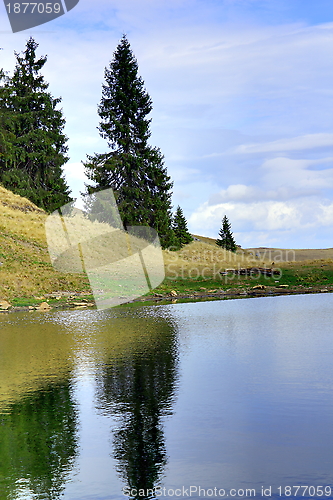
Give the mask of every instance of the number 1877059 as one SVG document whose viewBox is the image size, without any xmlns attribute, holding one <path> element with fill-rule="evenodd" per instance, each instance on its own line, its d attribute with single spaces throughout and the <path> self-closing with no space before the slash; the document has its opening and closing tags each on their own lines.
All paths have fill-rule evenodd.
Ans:
<svg viewBox="0 0 333 500">
<path fill-rule="evenodd" d="M 13 4 L 10 3 L 6 4 L 7 10 L 10 15 L 11 13 L 18 14 L 44 14 L 42 13 L 50 14 L 54 14 L 52 13 L 59 14 L 61 11 L 61 3 L 44 3 L 38 2 L 40 3 L 33 3 L 17 2 Z"/>
</svg>

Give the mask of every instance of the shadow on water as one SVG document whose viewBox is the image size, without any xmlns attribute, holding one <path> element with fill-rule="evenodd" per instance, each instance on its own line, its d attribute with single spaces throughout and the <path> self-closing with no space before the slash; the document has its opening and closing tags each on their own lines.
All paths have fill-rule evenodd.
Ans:
<svg viewBox="0 0 333 500">
<path fill-rule="evenodd" d="M 77 453 L 77 429 L 78 425 L 76 409 L 73 402 L 71 384 L 67 381 L 57 382 L 30 394 L 18 401 L 13 402 L 4 413 L 0 414 L 0 441 L 1 445 L 0 460 L 0 491 L 1 499 L 29 498 L 53 500 L 60 498 L 64 485 L 73 466 Z"/>
<path fill-rule="evenodd" d="M 116 358 L 111 356 L 101 368 L 97 374 L 97 407 L 102 414 L 107 414 L 117 418 L 118 425 L 113 434 L 113 456 L 118 464 L 117 470 L 120 477 L 126 485 L 123 489 L 123 493 L 133 499 L 146 499 L 154 497 L 153 491 L 158 485 L 163 475 L 167 461 L 167 454 L 163 429 L 163 420 L 171 414 L 178 383 L 178 352 L 175 326 L 171 318 L 159 318 L 154 321 L 153 332 L 146 332 L 147 341 L 142 344 L 140 348 L 133 349 Z M 140 326 L 144 330 L 144 323 Z M 134 326 L 139 327 L 137 322 Z"/>
</svg>

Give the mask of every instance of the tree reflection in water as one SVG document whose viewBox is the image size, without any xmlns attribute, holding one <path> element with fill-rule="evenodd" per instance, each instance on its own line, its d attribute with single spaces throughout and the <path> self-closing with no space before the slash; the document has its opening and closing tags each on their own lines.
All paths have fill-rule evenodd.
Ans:
<svg viewBox="0 0 333 500">
<path fill-rule="evenodd" d="M 133 490 L 132 498 L 152 498 L 152 494 L 142 495 L 143 491 L 152 490 L 157 487 L 162 476 L 167 460 L 167 456 L 163 431 L 163 420 L 167 415 L 171 415 L 178 375 L 178 353 L 175 328 L 172 321 L 160 318 L 154 321 L 154 332 L 146 332 L 145 341 L 140 347 L 132 350 L 121 357 L 110 358 L 101 370 L 97 381 L 99 408 L 105 413 L 117 416 L 120 421 L 120 427 L 114 431 L 113 444 L 113 454 L 118 462 L 118 472 L 120 476 L 126 483 L 126 489 Z"/>
<path fill-rule="evenodd" d="M 6 412 L 0 415 L 0 493 L 1 499 L 14 498 L 21 494 L 30 494 L 33 499 L 54 500 L 61 496 L 67 478 L 73 467 L 73 463 L 77 453 L 77 414 L 72 398 L 71 386 L 69 381 L 55 383 L 43 389 L 34 392 L 11 405 Z"/>
</svg>

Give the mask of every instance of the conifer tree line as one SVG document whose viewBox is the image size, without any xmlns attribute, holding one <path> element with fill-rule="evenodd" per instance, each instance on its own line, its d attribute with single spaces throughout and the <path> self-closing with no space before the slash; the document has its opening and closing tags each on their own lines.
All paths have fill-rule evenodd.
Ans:
<svg viewBox="0 0 333 500">
<path fill-rule="evenodd" d="M 84 166 L 89 181 L 84 194 L 90 195 L 103 189 L 112 188 L 116 199 L 118 209 L 125 228 L 140 225 L 153 227 L 159 235 L 163 248 L 178 249 L 192 240 L 186 221 L 180 206 L 173 217 L 171 200 L 173 183 L 168 175 L 161 150 L 149 144 L 151 119 L 147 117 L 152 109 L 152 101 L 138 72 L 138 64 L 125 34 L 117 47 L 112 60 L 105 71 L 102 95 L 98 108 L 100 120 L 98 131 L 107 143 L 107 152 L 87 156 Z M 54 98 L 48 90 L 48 86 L 40 72 L 48 58 L 44 56 L 37 59 L 36 52 L 38 44 L 30 37 L 22 54 L 15 53 L 16 64 L 12 78 L 0 69 L 0 184 L 14 192 L 26 197 L 45 210 L 50 212 L 71 201 L 69 188 L 64 178 L 63 167 L 68 160 L 67 138 L 64 133 L 65 120 L 61 109 L 57 108 L 62 98 Z"/>
<path fill-rule="evenodd" d="M 47 57 L 36 58 L 36 50 L 38 46 L 34 39 L 30 38 L 22 55 L 15 52 L 16 64 L 12 78 L 1 69 L 0 77 L 0 183 L 5 187 L 22 196 L 26 197 L 38 206 L 46 210 L 51 211 L 66 203 L 71 201 L 69 188 L 63 176 L 63 165 L 68 161 L 67 152 L 67 139 L 63 131 L 65 123 L 61 109 L 56 109 L 61 100 L 52 96 L 48 91 L 48 86 L 40 72 L 47 61 Z"/>
</svg>

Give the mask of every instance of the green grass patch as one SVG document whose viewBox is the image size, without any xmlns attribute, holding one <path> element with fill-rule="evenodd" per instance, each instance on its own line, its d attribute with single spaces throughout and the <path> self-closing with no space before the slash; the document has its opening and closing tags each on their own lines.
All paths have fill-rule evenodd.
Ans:
<svg viewBox="0 0 333 500">
<path fill-rule="evenodd" d="M 178 279 L 165 278 L 162 284 L 147 294 L 145 296 L 152 296 L 155 294 L 169 294 L 173 289 L 178 294 L 187 295 L 195 292 L 208 293 L 213 290 L 220 291 L 243 289 L 250 289 L 258 285 L 263 285 L 266 287 L 279 287 L 279 285 L 288 285 L 288 287 L 303 287 L 333 285 L 333 269 L 330 268 L 326 269 L 321 267 L 307 266 L 301 267 L 297 266 L 288 268 L 282 268 L 281 276 L 276 275 L 271 277 L 261 275 L 253 276 L 241 276 L 235 275 L 221 276 L 217 278 L 206 278 L 200 277 L 195 279 L 187 278 L 176 278 Z"/>
<path fill-rule="evenodd" d="M 190 294 L 196 292 L 208 293 L 210 291 L 224 291 L 232 289 L 247 288 L 251 288 L 257 285 L 275 286 L 281 283 L 282 278 L 278 280 L 276 277 L 254 276 L 243 276 L 232 275 L 228 276 L 222 276 L 219 278 L 204 278 L 200 277 L 195 279 L 187 278 L 180 278 L 174 279 L 166 278 L 161 285 L 147 294 L 148 296 L 156 293 L 167 294 L 173 290 L 177 292 L 177 294 Z"/>
<path fill-rule="evenodd" d="M 301 267 L 294 267 L 283 269 L 282 277 L 280 281 L 281 284 L 287 284 L 290 286 L 318 286 L 333 285 L 333 270 L 329 268 L 327 269 L 320 267 L 306 266 Z"/>
</svg>

